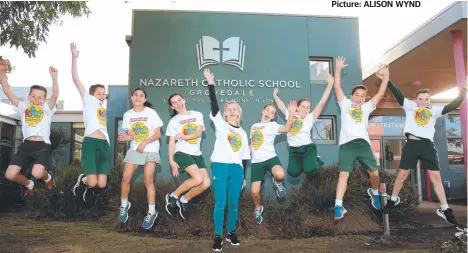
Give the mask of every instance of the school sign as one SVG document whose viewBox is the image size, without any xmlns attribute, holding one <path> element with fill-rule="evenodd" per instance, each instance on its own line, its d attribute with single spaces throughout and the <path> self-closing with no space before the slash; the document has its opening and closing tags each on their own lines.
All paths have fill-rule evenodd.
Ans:
<svg viewBox="0 0 468 253">
<path fill-rule="evenodd" d="M 359 51 L 358 25 L 357 18 L 292 16 L 279 15 L 230 13 L 162 11 L 135 10 L 133 14 L 133 34 L 126 38 L 130 48 L 130 63 L 129 92 L 138 87 L 144 88 L 164 123 L 163 134 L 170 117 L 170 109 L 167 102 L 168 95 L 176 92 L 185 95 L 188 110 L 197 110 L 204 114 L 206 128 L 202 142 L 202 151 L 208 166 L 214 143 L 214 128 L 209 119 L 210 110 L 207 84 L 203 77 L 203 70 L 206 66 L 214 72 L 217 95 L 221 108 L 227 100 L 236 99 L 244 109 L 242 127 L 249 133 L 251 125 L 260 119 L 261 110 L 266 103 L 273 103 L 272 93 L 274 88 L 280 88 L 280 97 L 285 101 L 309 98 L 314 106 L 318 102 L 325 88 L 323 78 L 329 71 L 331 59 L 339 55 L 345 55 L 350 65 L 343 74 L 343 84 L 345 91 L 350 92 L 353 85 L 362 83 Z M 335 97 L 332 93 L 323 114 L 329 117 L 319 124 L 313 136 L 327 140 L 318 146 L 319 154 L 326 163 L 337 161 L 339 124 L 339 112 Z M 170 169 L 167 160 L 167 146 L 168 140 L 165 135 L 161 141 L 161 168 L 158 177 L 170 178 Z M 276 142 L 276 150 L 284 167 L 288 164 L 286 136 L 278 136 Z M 280 113 L 278 117 L 278 123 L 284 123 L 284 116 Z M 294 179 L 286 179 L 286 186 L 290 188 L 290 183 L 295 183 Z M 250 167 L 246 178 L 250 180 Z"/>
</svg>

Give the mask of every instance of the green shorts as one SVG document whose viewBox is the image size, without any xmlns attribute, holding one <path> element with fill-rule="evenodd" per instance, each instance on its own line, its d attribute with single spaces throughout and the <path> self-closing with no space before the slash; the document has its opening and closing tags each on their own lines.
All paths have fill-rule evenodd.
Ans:
<svg viewBox="0 0 468 253">
<path fill-rule="evenodd" d="M 263 181 L 266 172 L 270 171 L 271 172 L 273 167 L 279 165 L 277 166 L 281 166 L 281 162 L 277 156 L 274 157 L 263 162 L 255 163 L 251 163 L 251 182 L 254 182 Z"/>
<path fill-rule="evenodd" d="M 82 148 L 81 161 L 83 169 L 83 174 L 89 175 L 90 174 L 101 174 L 110 175 L 110 161 L 109 144 L 106 140 L 89 137 L 84 137 L 82 144 Z"/>
<path fill-rule="evenodd" d="M 402 150 L 402 154 L 399 168 L 406 170 L 411 169 L 416 169 L 418 160 L 421 160 L 422 166 L 424 169 L 437 171 L 440 170 L 438 155 L 438 153 L 432 141 L 426 139 L 418 140 L 407 139 L 407 141 Z"/>
<path fill-rule="evenodd" d="M 299 176 L 303 172 L 309 174 L 317 170 L 319 167 L 317 160 L 317 147 L 315 143 L 310 143 L 312 144 L 305 145 L 298 147 L 289 147 L 289 160 L 287 172 L 291 176 L 295 177 Z"/>
<path fill-rule="evenodd" d="M 181 152 L 176 152 L 174 155 L 174 160 L 179 166 L 179 173 L 184 172 L 186 168 L 190 166 L 195 164 L 197 165 L 199 169 L 206 169 L 206 166 L 204 161 L 203 156 L 194 156 Z"/>
<path fill-rule="evenodd" d="M 356 139 L 351 141 L 344 144 L 340 145 L 339 150 L 339 167 L 340 171 L 351 172 L 353 169 L 356 161 L 359 161 L 362 166 L 368 170 L 373 171 L 377 170 L 377 162 L 375 158 L 374 154 L 370 145 L 366 140 L 362 139 Z"/>
</svg>

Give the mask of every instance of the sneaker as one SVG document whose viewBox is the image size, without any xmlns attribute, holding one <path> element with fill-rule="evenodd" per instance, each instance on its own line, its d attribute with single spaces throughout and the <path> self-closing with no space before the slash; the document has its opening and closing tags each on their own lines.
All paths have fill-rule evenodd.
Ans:
<svg viewBox="0 0 468 253">
<path fill-rule="evenodd" d="M 180 216 L 184 219 L 187 219 L 189 215 L 189 203 L 182 203 L 179 198 L 176 203 L 178 208 L 179 208 L 179 212 Z"/>
<path fill-rule="evenodd" d="M 55 182 L 53 178 L 50 178 L 52 179 L 48 182 L 46 184 L 44 180 L 45 185 L 48 190 L 52 190 L 55 186 Z"/>
<path fill-rule="evenodd" d="M 347 210 L 342 206 L 335 206 L 334 211 L 335 212 L 334 221 L 338 221 L 342 219 L 347 212 Z"/>
<path fill-rule="evenodd" d="M 26 189 L 24 192 L 24 197 L 27 197 L 35 195 L 34 194 L 34 190 L 31 190 L 27 188 Z"/>
<path fill-rule="evenodd" d="M 386 214 L 390 213 L 393 208 L 399 204 L 400 204 L 400 199 L 398 196 L 396 201 L 391 201 L 393 200 L 389 199 L 383 210 L 383 213 Z"/>
<path fill-rule="evenodd" d="M 146 215 L 141 226 L 142 229 L 148 230 L 154 225 L 155 221 L 158 216 L 158 212 L 156 211 L 157 212 L 153 214 L 149 213 Z"/>
<path fill-rule="evenodd" d="M 237 237 L 234 231 L 232 232 L 227 234 L 226 240 L 229 242 L 231 242 L 231 245 L 235 245 L 236 246 L 240 245 L 240 242 Z"/>
<path fill-rule="evenodd" d="M 264 208 L 263 210 L 263 205 L 262 207 L 261 205 L 259 210 L 255 210 L 254 215 L 255 215 L 255 219 L 257 224 L 261 224 L 263 220 L 262 215 Z"/>
<path fill-rule="evenodd" d="M 85 189 L 83 195 L 83 201 L 86 202 L 90 202 L 92 201 L 94 196 L 94 192 L 93 188 L 85 187 Z"/>
<path fill-rule="evenodd" d="M 459 224 L 456 220 L 455 217 L 451 208 L 449 208 L 444 211 L 443 212 L 441 208 L 438 208 L 436 211 L 437 215 L 441 217 L 447 221 L 449 223 L 454 225 L 458 225 Z"/>
<path fill-rule="evenodd" d="M 171 216 L 175 214 L 177 206 L 177 202 L 178 202 L 176 198 L 172 196 L 170 195 L 172 194 L 166 194 L 166 210 Z"/>
<path fill-rule="evenodd" d="M 129 215 L 128 217 L 128 212 L 131 207 L 131 203 L 129 201 L 128 204 L 126 207 L 122 207 L 121 205 L 120 209 L 120 213 L 119 217 L 120 223 L 126 223 L 128 219 Z"/>
<path fill-rule="evenodd" d="M 370 187 L 367 191 L 367 193 L 369 196 L 370 197 L 372 206 L 376 209 L 379 210 L 381 209 L 381 195 L 379 192 L 377 195 L 373 194 L 372 190 Z"/>
<path fill-rule="evenodd" d="M 76 198 L 76 192 L 77 188 L 78 188 L 84 185 L 84 182 L 83 184 L 82 179 L 86 176 L 85 174 L 81 174 L 81 176 L 80 174 L 76 183 L 73 188 L 73 194 Z"/>
<path fill-rule="evenodd" d="M 212 246 L 213 251 L 222 251 L 222 246 L 223 242 L 222 238 L 218 235 L 216 235 L 214 239 L 213 246 L 213 248 Z"/>
<path fill-rule="evenodd" d="M 286 195 L 286 190 L 284 186 L 283 186 L 281 182 L 279 183 L 278 184 L 274 178 L 272 179 L 273 183 L 274 188 L 275 186 L 277 196 L 279 197 L 277 198 L 284 198 Z"/>
</svg>

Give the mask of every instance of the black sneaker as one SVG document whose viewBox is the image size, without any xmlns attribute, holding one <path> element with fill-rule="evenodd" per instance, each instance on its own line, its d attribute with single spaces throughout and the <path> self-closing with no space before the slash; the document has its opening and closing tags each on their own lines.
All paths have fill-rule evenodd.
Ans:
<svg viewBox="0 0 468 253">
<path fill-rule="evenodd" d="M 396 201 L 391 201 L 393 200 L 389 199 L 383 210 L 383 213 L 386 214 L 390 213 L 394 207 L 400 204 L 400 198 L 398 197 Z"/>
<path fill-rule="evenodd" d="M 91 202 L 95 199 L 94 198 L 95 193 L 93 188 L 85 187 L 85 189 L 83 195 L 83 201 L 86 202 Z"/>
<path fill-rule="evenodd" d="M 231 242 L 231 245 L 235 245 L 236 246 L 240 245 L 240 242 L 237 237 L 234 231 L 232 232 L 227 234 L 226 240 L 229 242 Z"/>
<path fill-rule="evenodd" d="M 78 179 L 75 185 L 74 186 L 72 192 L 73 190 L 73 194 L 76 198 L 76 196 L 81 194 L 78 193 L 77 195 L 77 190 L 82 188 L 84 186 L 84 182 L 83 184 L 82 179 L 87 175 L 83 174 L 80 174 L 82 175 L 79 175 Z"/>
<path fill-rule="evenodd" d="M 222 246 L 223 242 L 221 237 L 218 235 L 216 235 L 214 239 L 213 245 L 212 249 L 214 250 L 212 251 L 222 251 Z"/>
<path fill-rule="evenodd" d="M 170 195 L 172 194 L 166 194 L 166 198 L 165 196 L 166 202 L 166 210 L 171 216 L 175 214 L 176 212 L 178 199 L 172 196 Z"/>
<path fill-rule="evenodd" d="M 181 203 L 180 198 L 178 199 L 177 200 L 177 205 L 179 209 L 179 213 L 182 218 L 184 219 L 188 219 L 189 213 L 189 206 L 188 202 L 186 203 Z"/>
<path fill-rule="evenodd" d="M 442 217 L 444 219 L 449 223 L 454 225 L 458 225 L 459 224 L 456 220 L 452 210 L 453 209 L 449 208 L 444 211 L 443 212 L 441 208 L 438 208 L 436 212 L 438 216 Z"/>
</svg>

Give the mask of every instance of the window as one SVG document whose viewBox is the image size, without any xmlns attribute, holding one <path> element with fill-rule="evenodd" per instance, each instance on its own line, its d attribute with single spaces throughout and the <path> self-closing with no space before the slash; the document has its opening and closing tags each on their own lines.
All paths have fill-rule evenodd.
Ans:
<svg viewBox="0 0 468 253">
<path fill-rule="evenodd" d="M 330 70 L 332 65 L 332 58 L 328 58 L 310 57 L 309 67 L 310 71 L 310 80 L 311 84 L 326 84 L 325 78 L 330 72 L 331 74 Z"/>
<path fill-rule="evenodd" d="M 16 126 L 3 122 L 0 122 L 1 126 L 1 130 L 0 153 L 1 160 L 0 169 L 5 172 L 12 158 L 12 157 L 14 150 Z"/>
<path fill-rule="evenodd" d="M 115 164 L 117 165 L 123 163 L 124 158 L 126 153 L 128 149 L 128 142 L 118 140 L 118 134 L 120 133 L 124 133 L 124 128 L 123 130 L 122 125 L 123 121 L 122 118 L 117 118 L 116 121 L 116 125 L 115 138 L 116 142 L 115 149 L 116 149 L 115 156 Z"/>
<path fill-rule="evenodd" d="M 74 143 L 73 147 L 73 151 L 72 162 L 75 163 L 79 162 L 81 161 L 82 147 L 82 141 L 83 143 L 85 129 L 83 128 L 75 128 L 74 126 L 73 131 L 73 143 Z"/>
<path fill-rule="evenodd" d="M 457 168 L 464 168 L 463 166 L 465 161 L 465 157 L 463 153 L 463 143 L 461 133 L 461 126 L 460 115 L 452 114 L 448 114 L 445 119 L 446 127 L 446 134 L 448 149 L 448 154 L 449 164 Z"/>
<path fill-rule="evenodd" d="M 312 130 L 312 139 L 315 143 L 322 144 L 336 144 L 336 118 L 333 116 L 320 116 L 315 122 L 313 127 Z"/>
</svg>

